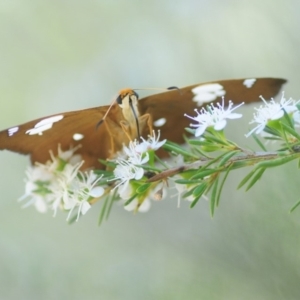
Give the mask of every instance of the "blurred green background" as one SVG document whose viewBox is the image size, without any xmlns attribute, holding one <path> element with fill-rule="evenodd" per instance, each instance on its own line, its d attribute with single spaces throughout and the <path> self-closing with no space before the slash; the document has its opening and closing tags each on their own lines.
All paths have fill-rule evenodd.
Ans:
<svg viewBox="0 0 300 300">
<path fill-rule="evenodd" d="M 214 219 L 210 218 L 208 202 L 202 201 L 191 211 L 185 201 L 177 210 L 177 199 L 173 198 L 154 204 L 148 214 L 132 215 L 116 205 L 109 220 L 99 228 L 97 222 L 100 206 L 96 207 L 77 223 L 70 226 L 65 223 L 66 214 L 61 213 L 54 219 L 50 213 L 43 215 L 36 212 L 33 207 L 23 210 L 16 200 L 24 191 L 23 177 L 28 158 L 4 151 L 0 153 L 1 178 L 0 183 L 1 196 L 0 207 L 1 230 L 0 235 L 0 299 L 232 299 L 300 299 L 300 210 L 290 215 L 288 210 L 299 198 L 299 175 L 294 164 L 267 172 L 262 179 L 250 192 L 236 191 L 236 187 L 244 172 L 234 173 L 230 176 Z M 126 87 L 152 87 L 183 86 L 205 81 L 234 78 L 267 76 L 288 78 L 289 83 L 285 88 L 286 96 L 298 99 L 300 95 L 299 55 L 300 3 L 296 0 L 254 0 L 250 1 L 238 0 L 133 1 L 1 0 L 0 5 L 0 128 L 6 128 L 39 117 L 59 112 L 91 107 L 109 103 L 120 89 Z M 246 116 L 240 131 L 231 132 L 231 136 L 245 144 L 252 144 L 242 136 L 248 130 L 247 119 L 251 118 L 252 111 L 249 107 L 243 110 Z"/>
</svg>

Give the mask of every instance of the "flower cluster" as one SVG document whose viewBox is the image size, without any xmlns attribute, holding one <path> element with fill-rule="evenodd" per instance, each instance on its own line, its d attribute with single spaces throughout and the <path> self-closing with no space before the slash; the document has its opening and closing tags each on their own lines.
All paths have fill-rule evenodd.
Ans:
<svg viewBox="0 0 300 300">
<path fill-rule="evenodd" d="M 130 199 L 135 195 L 135 191 L 133 183 L 142 179 L 144 175 L 144 171 L 143 166 L 153 160 L 154 151 L 158 150 L 167 140 L 159 141 L 161 132 L 158 132 L 157 138 L 154 130 L 152 135 L 148 137 L 148 141 L 141 137 L 142 142 L 140 143 L 136 140 L 130 142 L 128 146 L 123 146 L 123 152 L 119 154 L 119 158 L 115 159 L 116 166 L 113 172 L 115 177 L 111 180 L 117 180 L 116 186 L 119 197 L 125 201 L 125 209 L 129 211 L 133 210 L 143 212 L 147 211 L 150 207 L 150 195 L 145 195 L 139 199 L 136 198 L 131 201 L 127 202 Z"/>
<path fill-rule="evenodd" d="M 217 103 L 217 107 L 212 104 L 207 107 L 207 109 L 201 108 L 200 113 L 196 108 L 197 117 L 192 117 L 185 114 L 185 116 L 193 120 L 198 122 L 198 124 L 192 124 L 189 126 L 196 128 L 195 133 L 195 137 L 201 136 L 208 128 L 212 128 L 217 131 L 223 130 L 227 123 L 227 119 L 237 119 L 242 117 L 242 114 L 233 113 L 233 111 L 245 103 L 242 103 L 237 106 L 233 107 L 233 104 L 230 100 L 227 108 L 225 108 L 224 97 L 222 99 L 222 104 Z"/>
<path fill-rule="evenodd" d="M 24 206 L 34 205 L 39 212 L 45 212 L 49 209 L 54 210 L 54 217 L 59 209 L 69 211 L 67 221 L 76 207 L 78 209 L 76 221 L 82 213 L 83 216 L 89 210 L 91 206 L 89 202 L 92 198 L 100 197 L 104 192 L 104 188 L 96 185 L 101 178 L 97 176 L 92 171 L 84 173 L 79 170 L 83 163 L 80 155 L 73 155 L 77 148 L 66 151 L 62 151 L 59 146 L 57 158 L 51 152 L 51 160 L 44 164 L 38 163 L 28 168 L 26 174 L 25 194 L 19 199 L 20 201 L 31 198 Z"/>
<path fill-rule="evenodd" d="M 284 117 L 284 113 L 288 114 L 293 118 L 294 122 L 300 123 L 300 115 L 297 106 L 300 100 L 296 101 L 291 98 L 287 100 L 284 96 L 283 92 L 280 102 L 276 102 L 272 98 L 268 103 L 262 96 L 261 98 L 265 105 L 261 105 L 259 108 L 255 108 L 256 112 L 253 116 L 253 120 L 249 124 L 257 123 L 258 125 L 251 130 L 246 136 L 249 137 L 252 133 L 261 134 L 267 125 L 272 127 L 272 121 L 280 120 Z"/>
<path fill-rule="evenodd" d="M 262 98 L 263 105 L 256 109 L 251 124 L 257 124 L 246 136 L 253 135 L 265 152 L 255 152 L 243 149 L 225 137 L 224 130 L 228 119 L 239 119 L 243 115 L 233 112 L 244 103 L 234 106 L 231 100 L 225 108 L 224 98 L 222 103 L 212 104 L 200 110 L 195 110 L 196 116 L 184 115 L 195 122 L 187 131 L 194 134 L 197 139 L 191 139 L 187 141 L 190 148 L 186 148 L 165 140 L 160 141 L 160 132 L 151 134 L 147 140 L 143 138 L 139 141 L 135 140 L 124 146 L 121 152 L 116 154 L 115 158 L 107 162 L 107 170 L 98 170 L 83 173 L 80 169 L 84 163 L 79 155 L 75 154 L 77 148 L 66 151 L 62 151 L 59 146 L 57 158 L 51 155 L 51 160 L 44 164 L 36 164 L 28 169 L 24 196 L 20 200 L 29 199 L 25 206 L 34 205 L 38 211 L 44 212 L 50 209 L 56 214 L 58 209 L 68 211 L 68 220 L 76 209 L 76 220 L 90 209 L 92 203 L 102 198 L 109 199 L 102 206 L 104 212 L 116 199 L 121 200 L 126 211 L 143 212 L 148 211 L 151 205 L 151 200 L 162 200 L 165 196 L 169 178 L 173 177 L 178 197 L 178 206 L 181 198 L 191 202 L 192 208 L 201 197 L 209 201 L 212 216 L 219 203 L 222 189 L 229 172 L 242 167 L 254 166 L 253 170 L 241 181 L 239 187 L 248 183 L 247 190 L 254 185 L 267 168 L 277 166 L 295 159 L 300 159 L 300 136 L 296 131 L 296 127 L 300 125 L 299 101 L 288 99 L 282 93 L 281 101 L 275 102 L 272 98 L 269 102 Z M 276 152 L 269 153 L 254 135 L 263 133 L 268 134 L 272 139 L 281 141 L 284 145 Z M 163 146 L 173 156 L 173 160 L 177 162 L 171 167 L 158 159 L 154 152 Z M 299 201 L 295 207 L 300 205 Z"/>
</svg>

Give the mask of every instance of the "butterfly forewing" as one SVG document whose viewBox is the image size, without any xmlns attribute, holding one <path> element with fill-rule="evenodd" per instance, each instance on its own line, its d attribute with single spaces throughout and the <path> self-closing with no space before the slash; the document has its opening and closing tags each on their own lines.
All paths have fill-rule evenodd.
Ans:
<svg viewBox="0 0 300 300">
<path fill-rule="evenodd" d="M 247 79 L 225 80 L 198 84 L 150 96 L 140 100 L 141 114 L 149 113 L 153 116 L 154 129 L 160 129 L 162 139 L 167 139 L 177 143 L 183 143 L 184 128 L 188 127 L 191 122 L 189 118 L 183 117 L 184 113 L 194 116 L 195 112 L 194 109 L 204 107 L 211 103 L 222 101 L 223 96 L 226 104 L 230 100 L 236 104 L 244 102 L 248 103 L 260 101 L 261 94 L 266 100 L 277 95 L 286 80 L 274 78 L 259 78 L 257 79 Z"/>
<path fill-rule="evenodd" d="M 64 150 L 81 145 L 76 153 L 82 154 L 87 166 L 97 166 L 98 157 L 107 157 L 106 145 L 109 145 L 109 137 L 104 127 L 99 127 L 96 131 L 96 125 L 108 109 L 108 107 L 97 107 L 84 110 L 68 112 L 38 119 L 0 132 L 0 149 L 5 149 L 24 154 L 30 154 L 32 162 L 45 162 L 50 159 L 49 150 L 56 154 L 59 146 Z M 39 127 L 34 131 L 36 125 L 45 120 L 49 120 L 50 128 L 38 133 Z"/>
<path fill-rule="evenodd" d="M 65 151 L 73 147 L 80 146 L 76 153 L 81 154 L 85 162 L 84 168 L 102 168 L 97 160 L 112 157 L 115 152 L 121 149 L 122 145 L 126 139 L 119 123 L 123 118 L 121 109 L 116 104 L 108 114 L 106 124 L 95 128 L 108 109 L 108 106 L 97 107 L 78 111 L 68 112 L 38 119 L 21 125 L 15 126 L 0 132 L 0 149 L 5 149 L 23 154 L 29 154 L 32 162 L 38 162 L 45 163 L 50 158 L 49 150 L 56 154 L 59 145 Z M 194 109 L 199 108 L 215 101 L 220 101 L 223 95 L 226 101 L 231 100 L 235 103 L 259 101 L 260 94 L 267 99 L 275 96 L 286 81 L 282 79 L 264 78 L 257 79 L 227 80 L 202 84 L 198 84 L 183 88 L 149 96 L 139 101 L 139 108 L 142 115 L 148 113 L 152 116 L 154 129 L 160 129 L 162 137 L 178 143 L 183 142 L 184 128 L 188 126 L 190 121 L 184 114 L 194 115 Z"/>
</svg>

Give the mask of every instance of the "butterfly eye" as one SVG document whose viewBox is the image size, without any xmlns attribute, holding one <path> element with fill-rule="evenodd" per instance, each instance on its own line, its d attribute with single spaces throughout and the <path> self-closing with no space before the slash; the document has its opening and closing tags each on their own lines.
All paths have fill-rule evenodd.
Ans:
<svg viewBox="0 0 300 300">
<path fill-rule="evenodd" d="M 131 91 L 133 92 L 133 95 L 135 95 L 138 101 L 139 97 L 138 95 L 135 91 Z"/>
<path fill-rule="evenodd" d="M 130 98 L 133 96 L 135 96 L 138 101 L 139 96 L 138 95 L 134 90 L 131 90 L 125 93 L 120 93 L 117 98 L 116 101 L 122 108 L 123 100 L 123 99 L 127 97 L 128 96 L 129 96 L 129 100 L 133 100 Z"/>
<path fill-rule="evenodd" d="M 122 105 L 122 100 L 124 97 L 124 95 L 120 95 L 122 94 L 118 95 L 117 100 L 116 98 L 116 102 L 120 105 Z"/>
</svg>

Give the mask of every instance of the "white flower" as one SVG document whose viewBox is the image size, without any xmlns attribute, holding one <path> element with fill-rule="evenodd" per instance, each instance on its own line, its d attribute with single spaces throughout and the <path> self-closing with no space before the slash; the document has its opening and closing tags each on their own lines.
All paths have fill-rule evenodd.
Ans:
<svg viewBox="0 0 300 300">
<path fill-rule="evenodd" d="M 187 186 L 182 184 L 175 183 L 175 187 L 178 193 L 177 195 L 178 195 L 177 202 L 177 206 L 179 209 L 180 205 L 180 201 L 181 199 L 183 194 L 187 192 L 188 192 Z M 190 201 L 190 202 L 194 200 L 193 194 L 189 196 L 184 198 L 185 200 Z"/>
<path fill-rule="evenodd" d="M 149 211 L 149 210 L 151 206 L 150 199 L 146 198 L 139 206 L 139 204 L 137 199 L 132 200 L 128 205 L 124 206 L 124 209 L 128 211 L 133 211 L 137 209 L 138 212 L 145 212 Z"/>
<path fill-rule="evenodd" d="M 234 110 L 244 104 L 244 103 L 239 104 L 238 106 L 234 107 L 232 101 L 229 101 L 228 107 L 224 109 L 224 97 L 222 100 L 222 105 L 219 103 L 217 103 L 217 107 L 212 104 L 207 109 L 201 108 L 200 112 L 196 109 L 197 117 L 192 117 L 186 114 L 185 116 L 193 120 L 198 122 L 200 124 L 190 124 L 190 126 L 196 128 L 195 135 L 197 137 L 201 136 L 205 131 L 209 127 L 213 127 L 217 131 L 223 130 L 227 123 L 227 119 L 234 119 L 241 118 L 243 114 L 232 113 Z"/>
<path fill-rule="evenodd" d="M 63 199 L 64 205 L 64 209 L 70 210 L 67 219 L 68 220 L 72 213 L 75 208 L 78 207 L 78 209 L 76 221 L 78 221 L 80 214 L 84 215 L 91 207 L 90 203 L 87 201 L 91 198 L 97 198 L 103 195 L 104 191 L 103 187 L 95 186 L 102 177 L 98 177 L 92 170 L 88 173 L 83 173 L 79 171 L 81 179 L 77 176 L 73 181 L 69 183 L 68 187 L 65 182 L 62 182 L 62 186 L 64 190 L 64 195 Z"/>
<path fill-rule="evenodd" d="M 48 169 L 45 165 L 39 164 L 30 167 L 26 170 L 25 189 L 25 194 L 19 198 L 19 201 L 23 201 L 25 199 L 30 197 L 30 200 L 22 207 L 27 207 L 33 204 L 37 210 L 42 213 L 46 212 L 48 207 L 48 203 L 52 200 L 51 188 L 51 184 L 53 184 L 53 175 Z"/>
<path fill-rule="evenodd" d="M 67 190 L 72 190 L 72 188 L 75 188 L 76 184 L 74 184 L 78 179 L 77 177 L 79 173 L 79 170 L 83 163 L 83 161 L 75 165 L 67 164 L 66 164 L 63 169 L 59 172 L 56 171 L 55 174 L 56 175 L 55 179 L 58 185 L 59 186 L 52 190 L 53 195 L 55 195 L 55 200 L 53 201 L 51 206 L 54 212 L 53 216 L 56 216 L 57 210 L 59 208 L 62 206 L 62 200 L 67 198 L 68 196 Z"/>
<path fill-rule="evenodd" d="M 140 180 L 144 175 L 144 170 L 141 166 L 149 161 L 149 150 L 156 150 L 162 146 L 167 140 L 159 141 L 160 136 L 160 132 L 158 132 L 157 138 L 153 130 L 153 135 L 149 136 L 148 140 L 142 139 L 142 143 L 140 143 L 136 140 L 130 142 L 128 146 L 123 146 L 123 152 L 119 156 L 119 158 L 115 160 L 116 164 L 114 171 L 114 178 L 110 180 L 117 180 L 119 181 L 114 188 L 116 189 L 121 199 L 125 201 L 132 197 L 134 191 L 133 190 L 130 184 L 130 180 Z M 133 200 L 131 203 L 126 209 L 132 210 L 131 207 L 137 208 L 138 202 Z M 148 202 L 145 198 L 142 205 L 138 207 L 139 211 L 143 210 Z"/>
<path fill-rule="evenodd" d="M 153 129 L 152 136 L 150 135 L 148 136 L 148 140 L 145 140 L 142 136 L 141 138 L 143 142 L 139 144 L 136 145 L 136 150 L 141 153 L 145 152 L 149 150 L 153 150 L 155 151 L 165 144 L 166 140 L 166 139 L 162 141 L 159 141 L 160 137 L 160 130 L 158 130 L 158 134 L 156 139 L 156 135 L 155 132 Z"/>
<path fill-rule="evenodd" d="M 50 152 L 51 161 L 49 161 L 45 164 L 48 165 L 49 170 L 53 172 L 59 169 L 62 164 L 62 161 L 71 165 L 75 165 L 81 163 L 80 167 L 83 163 L 84 163 L 80 154 L 73 154 L 82 146 L 80 145 L 79 145 L 66 151 L 62 151 L 61 148 L 60 143 L 58 146 L 58 153 L 56 157 L 51 150 Z"/>
<path fill-rule="evenodd" d="M 135 166 L 132 162 L 122 159 L 117 161 L 117 165 L 113 172 L 114 172 L 115 177 L 113 178 L 121 181 L 120 182 L 117 186 L 127 183 L 132 179 L 138 180 L 142 178 L 144 174 L 144 172 L 143 168 Z"/>
<path fill-rule="evenodd" d="M 265 105 L 261 105 L 259 108 L 255 108 L 256 112 L 253 115 L 253 120 L 249 124 L 255 123 L 259 124 L 251 130 L 245 137 L 249 137 L 253 133 L 260 134 L 264 129 L 268 122 L 272 120 L 278 120 L 284 116 L 284 110 L 288 114 L 293 114 L 295 122 L 298 122 L 298 116 L 299 112 L 296 105 L 300 101 L 296 101 L 292 99 L 285 99 L 283 92 L 282 97 L 279 104 L 272 99 L 268 103 L 261 95 L 261 98 Z"/>
<path fill-rule="evenodd" d="M 180 205 L 180 201 L 182 198 L 190 202 L 194 201 L 195 197 L 193 195 L 189 195 L 189 196 L 183 198 L 182 196 L 189 191 L 189 190 L 186 185 L 175 183 L 175 187 L 178 193 L 177 194 L 178 197 L 177 202 L 177 206 L 179 209 Z M 204 194 L 200 197 L 203 198 L 206 200 L 209 200 L 207 196 Z"/>
<path fill-rule="evenodd" d="M 111 180 L 119 180 L 119 182 L 115 188 L 119 187 L 118 192 L 122 199 L 126 199 L 127 195 L 131 195 L 131 188 L 128 182 L 133 179 L 138 180 L 142 178 L 144 174 L 144 169 L 139 166 L 149 162 L 149 154 L 141 150 L 140 144 L 136 140 L 130 142 L 128 146 L 123 146 L 123 155 L 125 153 L 126 159 L 122 154 L 120 158 L 115 160 L 117 165 L 114 170 L 114 178 Z"/>
<path fill-rule="evenodd" d="M 132 200 L 128 205 L 124 206 L 124 209 L 128 211 L 132 211 L 145 212 L 149 211 L 149 210 L 151 206 L 151 200 L 155 201 L 159 201 L 164 199 L 166 196 L 166 189 L 164 189 L 164 182 L 163 184 L 162 182 L 158 184 L 148 192 L 148 194 L 140 205 L 139 201 L 136 199 Z M 122 201 L 126 203 L 126 202 L 132 195 L 132 191 L 130 186 L 129 184 L 129 189 L 130 193 L 126 194 L 120 192 L 120 196 L 125 201 Z"/>
<path fill-rule="evenodd" d="M 56 158 L 51 152 L 51 160 L 44 164 L 37 164 L 29 168 L 26 173 L 27 176 L 25 190 L 25 194 L 19 199 L 21 200 L 30 197 L 30 201 L 24 206 L 35 205 L 38 211 L 44 212 L 50 207 L 54 212 L 55 217 L 58 208 L 69 210 L 68 219 L 75 208 L 78 208 L 77 219 L 78 220 L 80 214 L 84 215 L 89 210 L 91 206 L 89 202 L 90 198 L 98 198 L 104 194 L 104 188 L 96 185 L 101 178 L 91 171 L 88 173 L 81 173 L 80 168 L 84 162 L 79 160 L 80 156 L 74 154 L 75 148 L 64 152 L 58 147 L 58 155 Z"/>
<path fill-rule="evenodd" d="M 138 147 L 139 144 L 138 144 L 137 140 L 133 141 L 130 141 L 128 148 L 127 146 L 123 146 L 123 150 L 127 157 L 127 160 L 129 162 L 136 165 L 141 165 L 147 163 L 149 160 L 149 155 L 150 154 L 139 151 L 137 147 Z M 126 161 L 125 159 L 121 159 L 124 161 Z"/>
</svg>

